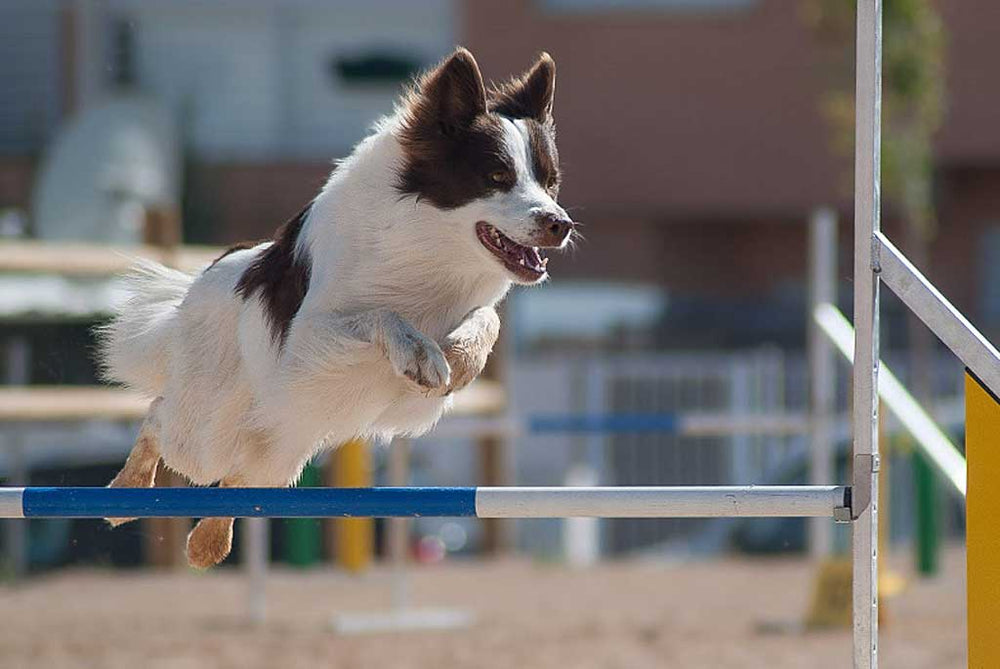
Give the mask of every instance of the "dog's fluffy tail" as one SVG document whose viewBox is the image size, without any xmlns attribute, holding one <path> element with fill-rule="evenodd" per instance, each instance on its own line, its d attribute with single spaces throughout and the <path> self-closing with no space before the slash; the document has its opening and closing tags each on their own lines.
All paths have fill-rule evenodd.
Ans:
<svg viewBox="0 0 1000 669">
<path fill-rule="evenodd" d="M 141 260 L 137 262 L 124 278 L 129 296 L 110 322 L 98 329 L 99 359 L 105 379 L 123 383 L 152 397 L 160 395 L 166 382 L 171 343 L 178 327 L 177 310 L 195 278 L 191 275 L 165 267 L 155 262 Z"/>
</svg>

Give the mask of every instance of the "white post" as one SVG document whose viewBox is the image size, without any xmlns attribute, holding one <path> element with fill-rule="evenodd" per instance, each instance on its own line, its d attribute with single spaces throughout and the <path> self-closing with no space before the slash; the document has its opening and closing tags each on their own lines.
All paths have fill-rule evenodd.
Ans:
<svg viewBox="0 0 1000 669">
<path fill-rule="evenodd" d="M 396 612 L 409 608 L 409 591 L 406 570 L 408 559 L 409 529 L 409 518 L 390 518 L 388 522 L 388 548 L 391 564 L 391 591 L 392 607 Z M 410 441 L 398 437 L 390 443 L 387 477 L 389 486 L 405 486 L 410 484 Z"/>
<path fill-rule="evenodd" d="M 14 577 L 19 579 L 25 575 L 29 566 L 28 551 L 29 547 L 27 531 L 28 527 L 26 521 L 8 520 L 5 524 L 4 533 L 6 544 L 7 561 Z M 30 473 L 24 446 L 24 433 L 20 424 L 12 423 L 7 426 L 6 433 L 7 441 L 5 445 L 9 458 L 8 476 L 7 485 L 20 486 L 30 485 Z M 15 336 L 9 341 L 6 362 L 7 370 L 4 381 L 10 385 L 24 386 L 30 383 L 31 345 L 25 336 Z"/>
<path fill-rule="evenodd" d="M 242 518 L 244 564 L 249 589 L 248 596 L 248 620 L 253 625 L 258 625 L 263 623 L 266 617 L 266 581 L 268 568 L 269 548 L 269 518 L 264 518 Z"/>
<path fill-rule="evenodd" d="M 564 556 L 568 565 L 572 567 L 589 567 L 595 565 L 600 559 L 599 519 L 588 517 L 570 517 L 563 520 L 564 533 L 563 537 L 564 547 Z M 565 479 L 565 486 L 590 487 L 598 485 L 597 473 L 594 468 L 586 465 L 575 464 L 570 467 Z"/>
<path fill-rule="evenodd" d="M 731 393 L 730 400 L 730 413 L 739 420 L 743 419 L 755 409 L 762 409 L 759 397 L 756 406 L 751 400 L 753 381 L 759 381 L 759 372 L 756 379 L 751 378 L 751 365 L 759 360 L 748 361 L 741 357 L 738 360 L 735 356 L 730 359 L 729 370 L 729 377 Z M 746 431 L 735 430 L 730 436 L 731 481 L 736 484 L 741 484 L 756 480 L 753 464 L 759 453 L 760 439 Z M 757 472 L 761 471 L 763 467 L 758 467 Z"/>
<path fill-rule="evenodd" d="M 808 353 L 810 392 L 810 482 L 819 485 L 831 483 L 834 478 L 834 449 L 832 425 L 836 386 L 835 351 L 812 316 L 818 305 L 825 303 L 836 304 L 836 278 L 838 254 L 836 213 L 830 208 L 819 208 L 811 215 L 809 233 L 809 265 L 810 269 L 808 319 Z M 818 560 L 832 554 L 832 525 L 825 519 L 816 519 L 810 522 L 809 544 L 811 555 Z"/>
<path fill-rule="evenodd" d="M 855 336 L 853 431 L 854 438 L 853 463 L 853 653 L 855 669 L 876 669 L 878 653 L 878 508 L 878 434 L 879 284 L 873 261 L 875 234 L 880 230 L 880 151 L 882 12 L 881 0 L 858 0 L 857 6 L 854 255 L 854 314 Z"/>
<path fill-rule="evenodd" d="M 104 96 L 107 73 L 105 69 L 105 22 L 107 18 L 105 3 L 101 0 L 73 0 L 75 32 L 73 36 L 75 44 L 73 56 L 75 63 L 75 103 L 78 110 L 92 105 Z"/>
<path fill-rule="evenodd" d="M 567 564 L 573 567 L 590 567 L 600 560 L 601 548 L 600 537 L 601 527 L 599 518 L 565 518 L 562 522 L 563 533 L 562 540 L 563 556 Z M 601 482 L 598 463 L 604 452 L 603 446 L 606 434 L 582 434 L 573 438 L 572 460 L 564 478 L 564 486 L 595 486 Z M 585 414 L 603 413 L 606 409 L 603 386 L 604 382 L 603 370 L 593 361 L 581 360 L 574 366 L 572 384 L 573 389 L 572 410 L 578 413 Z"/>
<path fill-rule="evenodd" d="M 19 520 L 8 520 L 5 536 L 7 543 L 7 552 L 10 569 L 15 579 L 21 579 L 26 575 L 29 567 L 29 546 L 27 521 Z M 11 425 L 7 431 L 8 441 L 5 445 L 9 456 L 9 479 L 7 485 L 22 486 L 30 485 L 30 476 L 24 449 L 24 435 L 20 425 Z"/>
</svg>

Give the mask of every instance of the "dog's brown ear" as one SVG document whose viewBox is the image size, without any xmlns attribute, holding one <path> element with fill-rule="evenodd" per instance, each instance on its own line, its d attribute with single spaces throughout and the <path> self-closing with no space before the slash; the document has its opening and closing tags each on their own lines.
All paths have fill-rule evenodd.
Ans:
<svg viewBox="0 0 1000 669">
<path fill-rule="evenodd" d="M 476 117 L 486 112 L 486 94 L 484 82 L 477 63 L 469 51 L 460 47 L 442 63 L 421 78 L 408 102 L 409 123 L 425 127 L 436 125 L 447 133 L 471 124 Z"/>
<path fill-rule="evenodd" d="M 530 118 L 543 123 L 551 123 L 555 88 L 555 62 L 548 53 L 543 52 L 532 67 L 523 75 L 495 87 L 490 94 L 490 109 L 513 118 Z"/>
</svg>

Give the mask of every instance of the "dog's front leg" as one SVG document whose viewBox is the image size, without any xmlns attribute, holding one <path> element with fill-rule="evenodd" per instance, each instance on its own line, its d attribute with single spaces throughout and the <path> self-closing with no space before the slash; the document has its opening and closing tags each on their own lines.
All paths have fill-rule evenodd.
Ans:
<svg viewBox="0 0 1000 669">
<path fill-rule="evenodd" d="M 447 388 L 451 377 L 449 364 L 440 346 L 394 311 L 386 309 L 376 309 L 350 314 L 337 312 L 306 314 L 293 324 L 289 339 L 289 347 L 284 356 L 286 371 L 292 372 L 294 377 L 344 368 L 356 362 L 354 352 L 358 344 L 374 346 L 387 357 L 395 373 L 411 382 L 424 391 L 442 391 Z"/>
<path fill-rule="evenodd" d="M 474 380 L 482 371 L 499 335 L 500 321 L 495 309 L 491 307 L 482 307 L 472 310 L 457 328 L 447 335 L 442 345 L 445 356 L 451 368 L 451 380 L 446 389 L 446 393 L 462 389 Z"/>
</svg>

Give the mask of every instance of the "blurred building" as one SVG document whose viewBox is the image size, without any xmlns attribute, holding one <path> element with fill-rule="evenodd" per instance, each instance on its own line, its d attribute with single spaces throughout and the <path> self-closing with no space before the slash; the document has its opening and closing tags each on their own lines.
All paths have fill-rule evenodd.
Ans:
<svg viewBox="0 0 1000 669">
<path fill-rule="evenodd" d="M 435 0 L 417 3 L 406 0 L 215 0 L 11 0 L 0 5 L 0 85 L 5 92 L 0 114 L 0 208 L 30 208 L 34 168 L 65 116 L 124 85 L 158 99 L 174 114 L 183 138 L 185 162 L 184 223 L 187 240 L 218 243 L 265 236 L 320 187 L 334 159 L 345 154 L 377 116 L 389 111 L 403 81 L 462 42 L 475 52 L 488 78 L 500 78 L 524 69 L 539 50 L 551 51 L 560 67 L 556 108 L 565 179 L 562 199 L 586 225 L 586 244 L 553 266 L 559 279 L 599 279 L 666 288 L 669 306 L 653 342 L 678 347 L 731 347 L 770 341 L 798 347 L 802 340 L 805 263 L 805 219 L 816 206 L 835 206 L 845 218 L 842 277 L 849 277 L 850 161 L 832 151 L 831 133 L 819 109 L 827 85 L 818 44 L 802 17 L 804 4 L 777 0 Z M 994 79 L 1000 46 L 991 33 L 1000 20 L 1000 7 L 986 0 L 940 4 L 948 30 L 948 110 L 938 144 L 938 196 L 940 227 L 927 271 L 956 305 L 988 332 L 1000 331 L 1000 98 Z M 888 207 L 885 222 L 891 233 L 895 222 Z"/>
<path fill-rule="evenodd" d="M 668 325 L 669 341 L 683 345 L 746 344 L 745 337 L 801 346 L 802 320 L 806 270 L 805 222 L 811 210 L 827 203 L 843 213 L 841 278 L 850 277 L 852 164 L 832 150 L 831 134 L 819 106 L 828 85 L 820 48 L 802 16 L 805 3 L 780 0 L 537 0 L 505 3 L 468 2 L 463 35 L 489 76 L 498 77 L 524 66 L 533 51 L 551 51 L 559 66 L 556 108 L 565 185 L 561 199 L 580 210 L 588 242 L 573 259 L 554 265 L 556 275 L 616 277 L 667 286 L 675 325 Z M 1000 93 L 994 83 L 1000 48 L 994 29 L 1000 22 L 1000 5 L 983 0 L 939 4 L 947 30 L 947 115 L 937 143 L 937 197 L 940 226 L 926 271 L 949 298 L 979 326 L 994 333 L 1000 331 L 1000 129 Z M 902 239 L 889 202 L 884 223 L 896 239 Z"/>
</svg>

